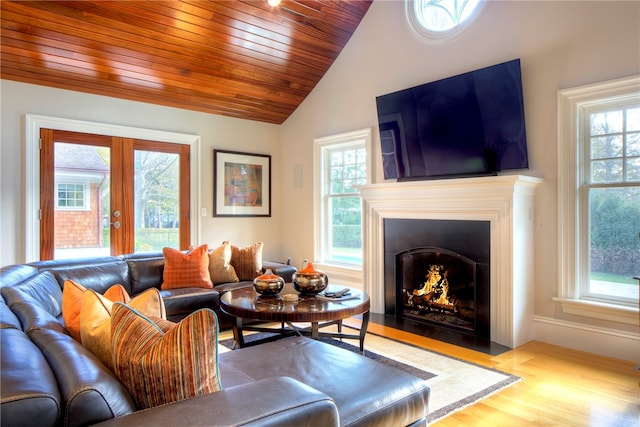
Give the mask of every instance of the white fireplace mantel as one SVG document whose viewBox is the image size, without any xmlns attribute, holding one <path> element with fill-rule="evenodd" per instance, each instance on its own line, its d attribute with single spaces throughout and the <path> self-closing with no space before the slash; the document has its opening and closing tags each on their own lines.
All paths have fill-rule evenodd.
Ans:
<svg viewBox="0 0 640 427">
<path fill-rule="evenodd" d="M 384 219 L 390 218 L 411 219 L 436 219 L 490 221 L 491 240 L 490 271 L 490 297 L 491 303 L 490 336 L 492 341 L 513 348 L 532 340 L 534 293 L 534 273 L 533 268 L 534 242 L 534 230 L 533 226 L 535 187 L 543 181 L 539 178 L 517 175 L 423 181 L 397 182 L 367 185 L 360 188 L 363 205 L 364 290 L 369 293 L 371 300 L 371 312 L 384 314 Z"/>
</svg>

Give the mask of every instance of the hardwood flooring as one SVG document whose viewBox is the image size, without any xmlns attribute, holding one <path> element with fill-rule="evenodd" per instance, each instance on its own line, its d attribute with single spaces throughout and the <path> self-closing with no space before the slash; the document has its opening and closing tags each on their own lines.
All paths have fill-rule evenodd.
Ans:
<svg viewBox="0 0 640 427">
<path fill-rule="evenodd" d="M 640 360 L 632 361 L 619 360 L 534 341 L 496 356 L 479 352 L 374 323 L 369 323 L 369 332 L 423 347 L 458 358 L 513 374 L 524 380 L 431 425 L 435 427 L 487 426 L 496 427 L 545 426 L 560 426 L 627 427 L 640 426 L 640 372 L 636 368 Z M 350 319 L 344 323 L 357 326 L 358 320 Z"/>
</svg>

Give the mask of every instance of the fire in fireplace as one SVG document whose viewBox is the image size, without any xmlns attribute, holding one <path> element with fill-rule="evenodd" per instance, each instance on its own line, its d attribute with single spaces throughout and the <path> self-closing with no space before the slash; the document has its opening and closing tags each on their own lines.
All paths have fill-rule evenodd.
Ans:
<svg viewBox="0 0 640 427">
<path fill-rule="evenodd" d="M 425 247 L 404 251 L 396 255 L 396 263 L 399 276 L 396 281 L 398 288 L 396 293 L 399 297 L 397 304 L 401 308 L 402 316 L 428 322 L 441 324 L 468 332 L 476 333 L 476 262 L 462 255 L 441 248 L 431 247 Z"/>
<path fill-rule="evenodd" d="M 385 219 L 385 313 L 393 315 L 398 319 L 402 319 L 458 334 L 480 338 L 490 338 L 490 223 L 485 221 Z"/>
</svg>

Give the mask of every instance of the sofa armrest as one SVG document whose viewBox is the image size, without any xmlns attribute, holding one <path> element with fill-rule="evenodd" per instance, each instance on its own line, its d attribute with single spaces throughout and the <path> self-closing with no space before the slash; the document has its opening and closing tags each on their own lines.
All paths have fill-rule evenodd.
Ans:
<svg viewBox="0 0 640 427">
<path fill-rule="evenodd" d="M 289 284 L 292 280 L 293 274 L 297 271 L 296 267 L 290 264 L 287 264 L 271 261 L 262 260 L 263 273 L 267 269 L 271 269 L 273 273 L 282 277 Z"/>
<path fill-rule="evenodd" d="M 124 426 L 169 426 L 182 425 L 263 426 L 339 426 L 339 417 L 336 405 L 330 397 L 298 381 L 288 377 L 271 377 L 262 380 L 232 387 L 207 395 L 189 399 L 174 403 L 136 412 L 125 416 L 112 419 L 99 424 L 104 427 Z"/>
</svg>

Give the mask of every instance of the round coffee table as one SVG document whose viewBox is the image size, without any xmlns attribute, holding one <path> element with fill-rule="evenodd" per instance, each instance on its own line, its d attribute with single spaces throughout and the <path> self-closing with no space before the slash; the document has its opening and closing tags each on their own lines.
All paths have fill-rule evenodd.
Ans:
<svg viewBox="0 0 640 427">
<path fill-rule="evenodd" d="M 277 296 L 261 296 L 251 286 L 226 292 L 220 298 L 220 309 L 234 318 L 233 326 L 234 340 L 239 347 L 243 347 L 277 339 L 297 334 L 310 336 L 315 339 L 322 337 L 358 339 L 360 344 L 360 351 L 364 352 L 364 341 L 369 319 L 370 300 L 368 294 L 355 289 L 350 289 L 350 295 L 340 300 L 328 300 L 321 297 L 302 295 L 297 292 L 289 282 Z M 362 315 L 362 324 L 358 335 L 352 334 L 346 334 L 342 332 L 342 320 L 357 315 Z M 255 331 L 277 333 L 272 336 L 264 339 L 245 342 L 243 331 Z M 281 323 L 281 328 L 256 326 L 243 324 L 243 320 L 255 320 Z M 332 325 L 337 325 L 339 332 L 321 332 L 320 329 Z M 298 295 L 298 301 L 289 302 L 284 296 L 288 294 Z M 292 323 L 310 323 L 310 327 L 304 328 L 296 327 Z M 338 291 L 344 287 L 338 286 L 328 286 L 327 291 Z"/>
</svg>

